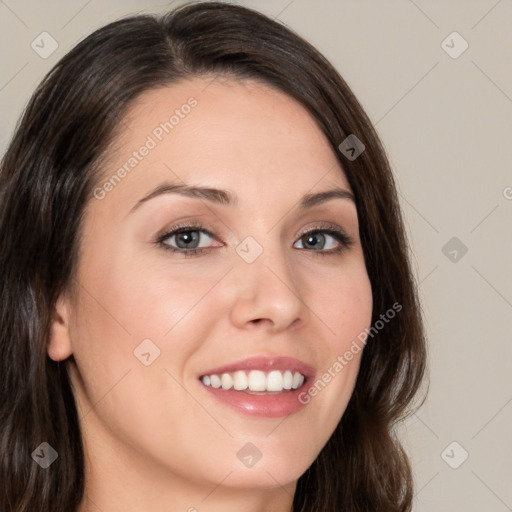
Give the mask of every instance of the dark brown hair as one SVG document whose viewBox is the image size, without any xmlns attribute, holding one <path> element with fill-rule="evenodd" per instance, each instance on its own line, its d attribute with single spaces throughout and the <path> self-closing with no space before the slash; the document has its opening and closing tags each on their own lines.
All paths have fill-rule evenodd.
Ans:
<svg viewBox="0 0 512 512">
<path fill-rule="evenodd" d="M 350 89 L 332 65 L 307 42 L 280 23 L 245 7 L 216 2 L 190 3 L 161 16 L 139 15 L 121 19 L 95 31 L 64 56 L 46 76 L 29 101 L 2 162 L 0 172 L 0 509 L 4 512 L 75 512 L 84 495 L 84 454 L 77 412 L 65 364 L 51 360 L 46 353 L 53 311 L 59 294 L 72 286 L 77 262 L 83 213 L 124 115 L 140 93 L 198 76 L 258 80 L 277 88 L 305 106 L 327 138 L 342 165 L 356 199 L 362 247 L 373 293 L 372 326 L 395 302 L 403 306 L 399 314 L 375 337 L 369 337 L 362 358 L 355 388 L 342 419 L 323 450 L 298 481 L 293 504 L 293 512 L 410 512 L 414 488 L 410 463 L 394 431 L 398 423 L 413 412 L 412 404 L 427 373 L 427 350 L 420 305 L 394 180 L 383 148 L 373 126 Z M 56 462 L 44 470 L 30 456 L 42 442 L 47 442 L 59 453 Z M 350 160 L 339 152 L 338 145 L 352 133 L 366 146 L 360 157 Z"/>
</svg>

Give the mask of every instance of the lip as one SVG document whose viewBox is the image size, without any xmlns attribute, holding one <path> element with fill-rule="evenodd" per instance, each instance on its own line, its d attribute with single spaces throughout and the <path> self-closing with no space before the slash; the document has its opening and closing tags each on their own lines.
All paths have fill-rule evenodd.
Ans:
<svg viewBox="0 0 512 512">
<path fill-rule="evenodd" d="M 273 418 L 287 416 L 303 409 L 308 402 L 304 402 L 299 399 L 305 388 L 306 384 L 313 380 L 316 372 L 312 366 L 295 358 L 285 356 L 269 357 L 260 356 L 242 360 L 202 372 L 198 378 L 199 385 L 205 392 L 221 403 L 243 414 L 251 416 Z M 232 389 L 228 390 L 206 386 L 201 382 L 201 377 L 207 375 L 227 373 L 239 370 L 261 370 L 267 372 L 273 370 L 288 370 L 304 374 L 304 383 L 298 389 L 284 390 L 280 392 L 274 392 L 254 394 L 250 392 L 236 390 Z"/>
</svg>

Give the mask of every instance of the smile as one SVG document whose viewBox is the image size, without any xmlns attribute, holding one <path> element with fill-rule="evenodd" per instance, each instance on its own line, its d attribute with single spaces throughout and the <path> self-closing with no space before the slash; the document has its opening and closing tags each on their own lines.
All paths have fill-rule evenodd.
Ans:
<svg viewBox="0 0 512 512">
<path fill-rule="evenodd" d="M 201 380 L 204 385 L 219 389 L 228 390 L 233 389 L 239 391 L 249 390 L 255 392 L 281 392 L 284 390 L 298 389 L 304 383 L 305 377 L 300 372 L 288 370 L 283 371 L 279 370 L 273 370 L 269 372 L 258 370 L 245 371 L 240 370 L 235 372 L 223 373 L 220 375 L 215 374 L 202 376 Z"/>
</svg>

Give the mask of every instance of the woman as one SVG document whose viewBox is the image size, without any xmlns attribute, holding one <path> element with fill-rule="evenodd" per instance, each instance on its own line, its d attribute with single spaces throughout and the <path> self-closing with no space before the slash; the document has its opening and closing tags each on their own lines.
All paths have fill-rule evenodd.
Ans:
<svg viewBox="0 0 512 512">
<path fill-rule="evenodd" d="M 410 511 L 414 492 L 409 461 L 393 431 L 397 422 L 406 417 L 426 373 L 426 341 L 394 182 L 383 148 L 363 109 L 334 67 L 309 44 L 282 25 L 248 8 L 209 1 L 182 6 L 162 17 L 140 15 L 114 22 L 94 32 L 62 58 L 34 93 L 2 162 L 0 209 L 1 329 L 0 474 L 0 511 L 179 511 Z"/>
</svg>

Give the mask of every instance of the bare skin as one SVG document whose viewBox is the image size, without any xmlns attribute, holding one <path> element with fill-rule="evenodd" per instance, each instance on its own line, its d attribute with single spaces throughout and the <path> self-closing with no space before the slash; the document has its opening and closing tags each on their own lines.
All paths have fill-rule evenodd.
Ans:
<svg viewBox="0 0 512 512">
<path fill-rule="evenodd" d="M 337 188 L 352 191 L 325 137 L 307 111 L 287 95 L 256 82 L 196 79 L 145 93 L 130 111 L 99 188 L 151 137 L 157 144 L 114 186 L 106 186 L 88 203 L 76 278 L 79 284 L 74 294 L 64 293 L 58 301 L 47 354 L 54 360 L 66 360 L 78 407 L 86 456 L 86 494 L 79 512 L 237 512 L 291 512 L 297 481 L 317 457 L 341 419 L 354 388 L 362 350 L 302 410 L 282 418 L 250 417 L 214 400 L 197 377 L 205 370 L 251 356 L 289 355 L 313 365 L 319 378 L 371 322 L 372 293 L 361 246 L 356 206 L 349 198 L 335 198 L 302 211 L 297 206 L 304 195 Z M 134 205 L 163 181 L 226 189 L 238 197 L 238 204 L 230 205 L 168 193 Z M 203 252 L 187 258 L 175 235 L 158 244 L 157 238 L 182 222 L 200 222 L 213 236 L 197 230 Z M 342 229 L 354 242 L 339 253 L 332 252 L 342 244 L 326 232 L 313 248 L 302 234 L 325 224 Z M 198 102 L 172 129 L 158 140 L 154 130 L 192 96 Z M 250 264 L 234 249 L 250 235 L 264 251 Z M 159 356 L 147 367 L 133 353 L 145 338 L 161 350 Z M 248 469 L 236 454 L 249 441 L 263 454 L 258 463 Z M 166 251 L 165 245 L 182 251 Z"/>
</svg>

